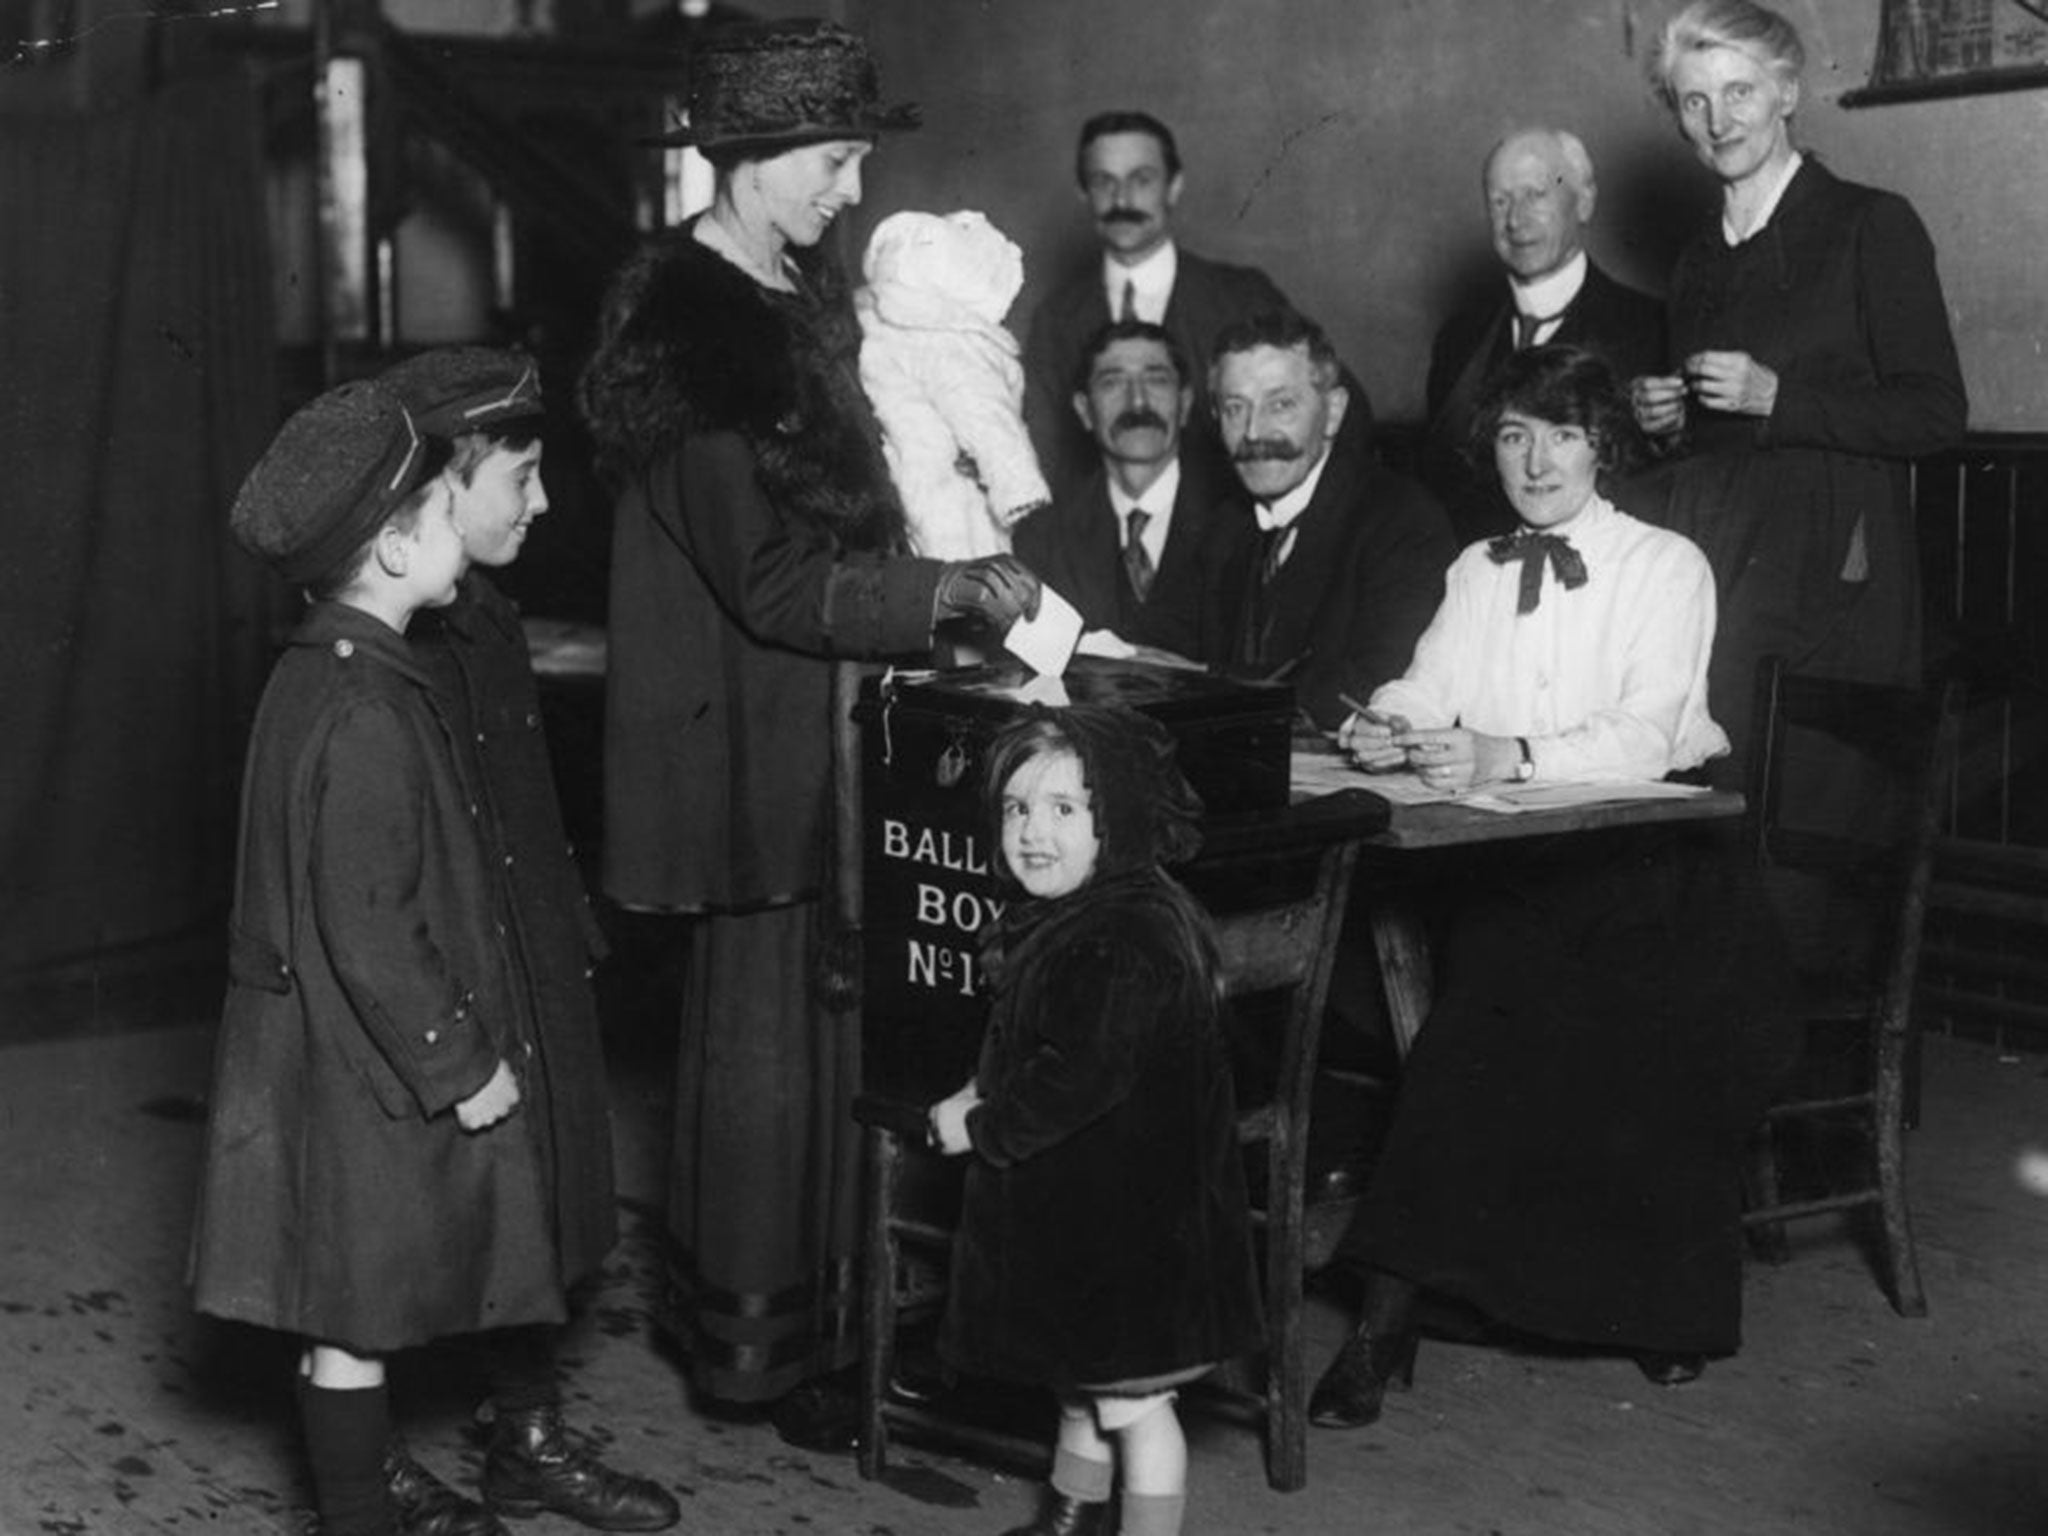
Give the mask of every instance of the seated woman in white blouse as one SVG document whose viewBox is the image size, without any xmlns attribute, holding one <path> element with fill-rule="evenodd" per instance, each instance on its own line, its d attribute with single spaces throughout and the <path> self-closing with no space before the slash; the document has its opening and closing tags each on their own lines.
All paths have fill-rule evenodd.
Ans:
<svg viewBox="0 0 2048 1536">
<path fill-rule="evenodd" d="M 1407 673 L 1376 690 L 1367 711 L 1346 723 L 1345 743 L 1368 768 L 1410 763 L 1431 786 L 1457 789 L 1501 780 L 1641 780 L 1696 768 L 1728 750 L 1728 738 L 1708 714 L 1706 674 L 1715 631 L 1715 585 L 1705 557 L 1687 538 L 1632 519 L 1601 495 L 1597 484 L 1634 438 L 1626 402 L 1603 362 L 1576 348 L 1544 347 L 1517 354 L 1505 366 L 1475 427 L 1475 446 L 1490 452 L 1522 527 L 1516 534 L 1466 547 L 1448 571 L 1445 600 L 1419 642 Z"/>
<path fill-rule="evenodd" d="M 1419 1293 L 1446 1295 L 1514 1334 L 1626 1355 L 1659 1384 L 1685 1382 L 1740 1343 L 1740 1149 L 1785 1058 L 1781 951 L 1739 861 L 1708 832 L 1670 826 L 1549 839 L 1475 858 L 1458 876 L 1457 907 L 1439 950 L 1438 996 L 1404 1069 L 1392 1123 L 1345 1253 L 1366 1270 L 1364 1317 L 1310 1397 L 1313 1422 L 1353 1428 L 1376 1420 L 1385 1388 L 1412 1380 Z M 1428 784 L 1452 789 L 1515 780 L 1646 780 L 1695 769 L 1728 747 L 1707 709 L 1706 675 L 1715 627 L 1715 587 L 1704 556 L 1685 538 L 1632 519 L 1601 494 L 1599 483 L 1635 439 L 1625 397 L 1604 363 L 1576 348 L 1544 347 L 1515 355 L 1498 372 L 1475 421 L 1475 451 L 1491 453 L 1523 529 L 1467 548 L 1448 571 L 1446 596 L 1404 676 L 1380 687 L 1344 734 L 1366 766 L 1413 765 Z"/>
</svg>

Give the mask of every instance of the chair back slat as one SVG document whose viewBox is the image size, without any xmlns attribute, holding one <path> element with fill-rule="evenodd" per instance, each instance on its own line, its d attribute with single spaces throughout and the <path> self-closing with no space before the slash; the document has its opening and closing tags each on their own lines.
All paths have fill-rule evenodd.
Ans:
<svg viewBox="0 0 2048 1536">
<path fill-rule="evenodd" d="M 1316 941 L 1320 937 L 1322 904 L 1314 897 L 1220 917 L 1215 920 L 1226 991 L 1234 997 L 1295 986 L 1309 979 L 1313 971 Z"/>
</svg>

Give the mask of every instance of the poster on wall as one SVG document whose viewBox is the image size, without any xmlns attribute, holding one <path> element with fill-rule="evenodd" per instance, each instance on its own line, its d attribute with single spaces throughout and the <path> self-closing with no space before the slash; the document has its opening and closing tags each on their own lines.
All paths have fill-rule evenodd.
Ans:
<svg viewBox="0 0 2048 1536">
<path fill-rule="evenodd" d="M 1843 95 L 1841 104 L 1846 107 L 1999 91 L 2048 85 L 2048 0 L 1883 0 L 1877 57 L 1869 86 Z"/>
</svg>

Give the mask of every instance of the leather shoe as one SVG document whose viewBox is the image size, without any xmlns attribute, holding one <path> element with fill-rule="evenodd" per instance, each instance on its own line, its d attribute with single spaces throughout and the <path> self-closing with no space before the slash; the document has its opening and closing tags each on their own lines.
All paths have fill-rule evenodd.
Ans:
<svg viewBox="0 0 2048 1536">
<path fill-rule="evenodd" d="M 414 1460 L 403 1441 L 395 1439 L 387 1446 L 383 1463 L 383 1476 L 397 1531 L 403 1536 L 509 1536 L 504 1525 L 485 1506 L 465 1497 Z"/>
<path fill-rule="evenodd" d="M 1035 1520 L 1024 1526 L 1013 1528 L 1003 1536 L 1110 1536 L 1112 1526 L 1109 1517 L 1109 1501 L 1081 1501 L 1052 1489 L 1045 1508 Z"/>
<path fill-rule="evenodd" d="M 1390 1386 L 1403 1390 L 1412 1386 L 1417 1337 L 1412 1328 L 1382 1338 L 1361 1327 L 1348 1338 L 1313 1389 L 1308 1404 L 1309 1422 L 1323 1428 L 1361 1428 L 1376 1422 L 1381 1415 L 1383 1395 Z"/>
<path fill-rule="evenodd" d="M 835 1379 L 806 1381 L 775 1402 L 769 1417 L 780 1439 L 793 1447 L 824 1454 L 845 1454 L 858 1448 L 861 1408 L 858 1395 Z"/>
<path fill-rule="evenodd" d="M 487 1449 L 480 1487 L 490 1508 L 511 1518 L 529 1518 L 547 1510 L 601 1531 L 658 1531 L 676 1524 L 680 1517 L 678 1500 L 651 1480 L 619 1473 L 603 1465 L 588 1448 L 571 1439 L 562 1423 L 558 1406 L 499 1412 Z"/>
<path fill-rule="evenodd" d="M 1706 1358 L 1703 1354 L 1649 1351 L 1635 1353 L 1635 1362 L 1645 1378 L 1656 1385 L 1668 1387 L 1689 1383 L 1702 1375 L 1706 1367 Z"/>
</svg>

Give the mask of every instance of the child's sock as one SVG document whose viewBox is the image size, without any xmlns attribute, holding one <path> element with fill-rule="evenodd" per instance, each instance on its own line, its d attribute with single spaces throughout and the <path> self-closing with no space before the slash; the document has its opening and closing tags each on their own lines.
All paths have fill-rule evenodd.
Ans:
<svg viewBox="0 0 2048 1536">
<path fill-rule="evenodd" d="M 385 1387 L 335 1389 L 306 1384 L 302 1396 L 302 1418 L 322 1536 L 394 1536 L 395 1526 L 383 1475 L 383 1461 L 391 1430 Z"/>
<path fill-rule="evenodd" d="M 1121 1536 L 1178 1536 L 1182 1529 L 1186 1500 L 1186 1494 L 1157 1494 L 1137 1493 L 1126 1489 L 1120 1498 Z"/>
<path fill-rule="evenodd" d="M 1051 1485 L 1057 1492 L 1077 1501 L 1087 1503 L 1102 1503 L 1109 1499 L 1112 1489 L 1114 1467 L 1112 1462 L 1084 1457 L 1062 1446 L 1057 1446 L 1050 1478 Z"/>
</svg>

